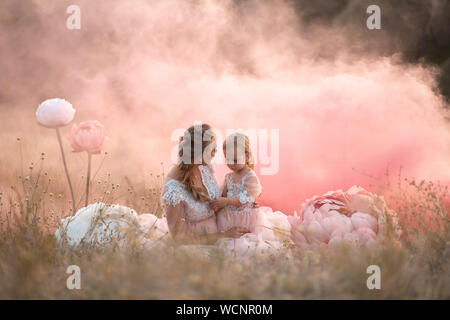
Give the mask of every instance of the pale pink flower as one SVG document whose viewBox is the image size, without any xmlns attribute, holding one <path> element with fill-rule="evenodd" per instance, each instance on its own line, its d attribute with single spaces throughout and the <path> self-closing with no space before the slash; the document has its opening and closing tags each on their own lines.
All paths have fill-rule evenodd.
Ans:
<svg viewBox="0 0 450 320">
<path fill-rule="evenodd" d="M 57 98 L 46 100 L 39 105 L 36 114 L 37 119 L 40 124 L 48 128 L 57 128 L 69 124 L 73 120 L 76 111 L 69 102 L 63 99 Z"/>
<path fill-rule="evenodd" d="M 395 212 L 387 208 L 383 198 L 375 194 L 369 192 L 358 186 L 354 186 L 345 192 L 340 190 L 329 192 L 321 196 L 316 196 L 306 201 L 303 205 L 300 217 L 294 216 L 288 218 L 292 228 L 291 236 L 293 241 L 299 246 L 310 245 L 329 245 L 344 242 L 359 245 L 367 245 L 383 238 L 386 234 L 387 229 L 386 224 L 388 220 L 394 227 L 397 233 L 396 236 L 400 236 Z"/>
<path fill-rule="evenodd" d="M 99 122 L 95 120 L 88 120 L 90 121 L 83 122 L 77 125 L 73 125 L 71 133 L 68 137 L 74 151 L 75 152 L 81 152 L 85 151 L 92 154 L 96 154 L 100 153 L 103 147 L 105 139 L 105 133 L 104 126 Z"/>
</svg>

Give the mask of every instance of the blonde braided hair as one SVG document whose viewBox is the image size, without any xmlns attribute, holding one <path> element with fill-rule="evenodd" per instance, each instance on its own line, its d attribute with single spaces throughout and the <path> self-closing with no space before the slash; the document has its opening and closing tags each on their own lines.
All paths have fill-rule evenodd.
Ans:
<svg viewBox="0 0 450 320">
<path fill-rule="evenodd" d="M 186 187 L 188 191 L 192 194 L 194 199 L 199 201 L 206 202 L 211 200 L 207 192 L 205 192 L 202 188 L 195 185 L 195 178 L 193 170 L 196 160 L 198 161 L 203 160 L 203 153 L 208 146 L 212 143 L 215 143 L 215 136 L 210 125 L 206 124 L 197 124 L 192 126 L 185 131 L 184 136 L 180 138 L 179 147 L 179 154 L 178 168 L 181 174 L 181 178 L 180 180 Z M 195 159 L 196 155 L 194 151 L 196 144 L 198 147 L 201 143 L 202 159 Z M 201 132 L 201 136 L 194 134 L 197 132 Z M 183 154 L 186 150 L 189 154 Z M 206 135 L 207 139 L 203 139 Z"/>
</svg>

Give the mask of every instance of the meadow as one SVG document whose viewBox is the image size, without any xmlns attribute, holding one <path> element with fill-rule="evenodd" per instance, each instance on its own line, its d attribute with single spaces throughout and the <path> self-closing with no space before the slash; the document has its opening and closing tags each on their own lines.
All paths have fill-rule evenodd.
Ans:
<svg viewBox="0 0 450 320">
<path fill-rule="evenodd" d="M 24 158 L 26 144 L 21 138 L 14 138 L 16 151 L 10 150 L 9 160 L 12 166 L 17 165 L 16 176 L 3 180 L 0 201 L 0 299 L 331 299 L 450 299 L 450 238 L 449 209 L 443 201 L 449 190 L 437 182 L 417 181 L 401 177 L 390 177 L 388 171 L 382 183 L 372 186 L 398 214 L 403 233 L 399 243 L 393 240 L 373 248 L 354 248 L 343 246 L 332 250 L 325 248 L 307 250 L 289 246 L 279 252 L 277 258 L 262 254 L 240 261 L 227 260 L 218 250 L 211 258 L 189 254 L 169 242 L 164 252 L 160 250 L 74 250 L 61 246 L 55 241 L 54 233 L 61 218 L 72 214 L 69 194 L 61 166 L 56 165 L 58 158 L 49 160 L 43 152 L 37 161 L 28 164 Z M 108 162 L 108 155 L 103 154 L 98 160 L 99 170 L 93 170 L 91 200 L 109 203 L 120 203 L 135 209 L 139 213 L 150 212 L 162 217 L 164 211 L 159 202 L 163 174 L 162 169 L 139 179 L 113 175 L 100 169 L 104 162 Z M 81 290 L 68 290 L 66 268 L 71 265 L 79 265 L 81 272 Z M 368 290 L 366 283 L 369 276 L 366 271 L 369 265 L 378 265 L 381 269 L 381 290 Z M 84 185 L 75 183 L 77 193 Z M 3 165 L 2 171 L 9 169 Z"/>
<path fill-rule="evenodd" d="M 382 1 L 382 30 L 370 30 L 366 26 L 368 1 L 339 1 L 330 6 L 326 1 L 140 1 L 76 1 L 82 11 L 81 29 L 67 28 L 69 1 L 28 1 L 2 0 L 0 4 L 0 41 L 2 50 L 0 92 L 0 299 L 417 299 L 450 299 L 449 148 L 449 90 L 448 1 Z M 167 161 L 179 138 L 174 132 L 188 127 L 199 119 L 222 131 L 239 128 L 280 129 L 280 173 L 260 178 L 264 189 L 260 203 L 290 214 L 307 198 L 356 184 L 384 197 L 388 206 L 397 212 L 402 233 L 400 239 L 388 239 L 377 247 L 356 249 L 351 247 L 304 249 L 289 244 L 275 257 L 262 254 L 238 262 L 226 258 L 218 251 L 210 258 L 190 254 L 166 240 L 166 250 L 74 250 L 57 244 L 54 235 L 61 219 L 72 215 L 85 204 L 86 186 L 91 202 L 125 205 L 141 213 L 165 214 L 160 199 L 164 175 L 172 164 Z M 77 108 L 75 124 L 97 118 L 102 122 L 110 139 L 99 154 L 73 153 L 66 138 L 71 128 L 60 128 L 74 195 L 70 192 L 55 132 L 37 125 L 35 113 L 38 103 L 51 97 L 65 97 Z M 68 290 L 66 269 L 73 264 L 81 268 L 81 290 Z M 381 268 L 381 290 L 369 290 L 366 284 L 370 264 Z"/>
</svg>

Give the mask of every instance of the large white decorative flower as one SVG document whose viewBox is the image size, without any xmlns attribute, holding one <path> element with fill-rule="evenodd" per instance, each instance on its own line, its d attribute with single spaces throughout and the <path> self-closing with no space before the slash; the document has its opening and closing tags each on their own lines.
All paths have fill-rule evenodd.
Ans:
<svg viewBox="0 0 450 320">
<path fill-rule="evenodd" d="M 133 209 L 115 204 L 111 205 L 99 202 L 80 209 L 75 215 L 62 219 L 59 227 L 55 233 L 56 240 L 61 244 L 67 245 L 73 248 L 88 248 L 105 249 L 109 247 L 113 247 L 126 248 L 130 246 L 146 249 L 163 248 L 165 244 L 160 240 L 169 234 L 166 218 L 158 218 L 152 214 L 146 214 L 138 215 Z"/>
<path fill-rule="evenodd" d="M 112 245 L 117 245 L 120 247 L 126 246 L 131 238 L 140 241 L 143 234 L 139 225 L 137 213 L 133 209 L 118 205 L 108 205 L 104 203 L 95 203 L 83 208 L 82 208 L 73 216 L 62 219 L 61 224 L 55 234 L 55 236 L 58 242 L 67 244 L 72 247 L 76 247 L 83 246 L 93 248 L 103 248 Z"/>
<path fill-rule="evenodd" d="M 67 125 L 73 120 L 76 111 L 71 104 L 67 101 L 63 99 L 57 98 L 46 100 L 39 105 L 36 114 L 37 119 L 40 124 L 48 128 L 55 128 Z"/>
<path fill-rule="evenodd" d="M 154 215 L 150 213 L 141 214 L 137 217 L 141 230 L 145 234 L 147 238 L 158 240 L 163 238 L 170 237 L 167 221 L 165 218 L 159 218 Z"/>
</svg>

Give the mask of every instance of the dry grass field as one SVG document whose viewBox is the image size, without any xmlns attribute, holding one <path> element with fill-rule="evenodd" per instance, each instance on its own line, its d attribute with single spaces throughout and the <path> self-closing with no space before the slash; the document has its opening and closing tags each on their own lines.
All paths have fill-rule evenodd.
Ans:
<svg viewBox="0 0 450 320">
<path fill-rule="evenodd" d="M 238 262 L 226 258 L 218 251 L 209 258 L 188 254 L 168 243 L 164 251 L 156 249 L 148 251 L 130 250 L 72 250 L 58 246 L 53 234 L 61 218 L 72 214 L 65 178 L 61 169 L 56 164 L 47 166 L 47 155 L 43 154 L 35 163 L 22 166 L 20 175 L 8 180 L 9 186 L 3 183 L 0 199 L 0 299 L 317 299 L 407 299 L 450 299 L 450 228 L 448 210 L 443 201 L 448 192 L 446 187 L 430 182 L 417 182 L 399 177 L 378 185 L 377 192 L 384 195 L 388 204 L 398 212 L 403 233 L 400 243 L 392 241 L 375 248 L 351 248 L 304 250 L 292 247 L 281 250 L 276 258 L 263 255 L 253 256 Z M 164 213 L 159 203 L 163 173 L 159 172 L 136 181 L 102 172 L 93 179 L 92 200 L 110 203 L 120 203 L 136 209 L 137 213 L 152 212 L 160 216 Z M 70 290 L 65 286 L 68 275 L 65 271 L 69 265 L 79 265 L 81 272 L 81 290 Z M 369 290 L 366 285 L 368 266 L 374 264 L 381 267 L 381 290 Z M 11 157 L 21 157 L 11 150 Z M 16 148 L 23 143 L 18 140 Z"/>
</svg>

